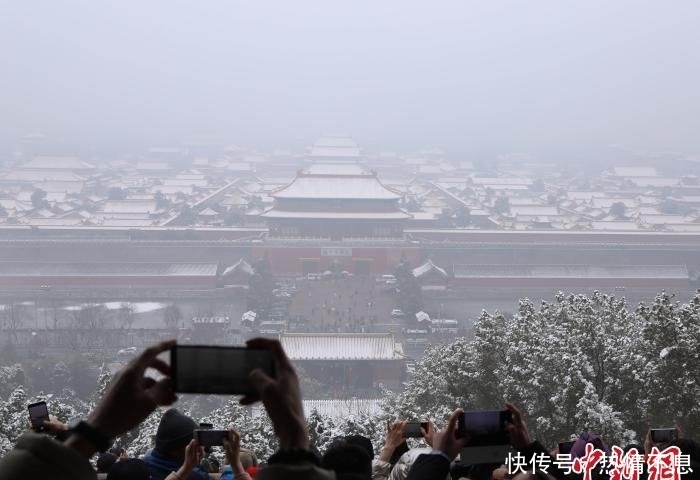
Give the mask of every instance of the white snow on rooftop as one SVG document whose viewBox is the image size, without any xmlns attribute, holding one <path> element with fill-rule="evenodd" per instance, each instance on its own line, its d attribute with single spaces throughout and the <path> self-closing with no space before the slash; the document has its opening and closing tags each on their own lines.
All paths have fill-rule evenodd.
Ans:
<svg viewBox="0 0 700 480">
<path fill-rule="evenodd" d="M 688 279 L 688 269 L 683 265 L 610 265 L 604 266 L 582 265 L 454 265 L 455 278 L 511 277 L 575 278 L 643 278 Z"/>
<path fill-rule="evenodd" d="M 317 140 L 311 148 L 311 157 L 356 157 L 360 155 L 360 151 L 359 148 L 353 139 L 348 137 L 324 137 Z"/>
<path fill-rule="evenodd" d="M 29 182 L 81 182 L 86 180 L 85 178 L 72 172 L 47 170 L 16 170 L 5 175 L 4 179 L 9 180 Z"/>
<path fill-rule="evenodd" d="M 127 201 L 109 201 L 104 204 L 102 211 L 105 213 L 151 213 L 157 210 L 155 201 Z"/>
<path fill-rule="evenodd" d="M 242 271 L 249 275 L 253 275 L 255 272 L 254 268 L 246 261 L 242 257 L 238 262 L 228 267 L 222 272 L 221 276 L 223 277 L 233 273 L 237 271 Z"/>
<path fill-rule="evenodd" d="M 315 175 L 369 175 L 369 173 L 358 164 L 354 163 L 334 164 L 336 163 L 315 163 L 308 167 L 305 171 L 306 174 Z"/>
<path fill-rule="evenodd" d="M 392 334 L 305 334 L 283 333 L 280 337 L 280 341 L 290 360 L 398 360 L 404 357 L 401 344 L 395 342 Z"/>
<path fill-rule="evenodd" d="M 448 276 L 447 272 L 442 268 L 434 264 L 429 258 L 425 263 L 414 269 L 413 270 L 413 275 L 416 277 L 420 277 L 434 270 L 444 277 Z"/>
<path fill-rule="evenodd" d="M 296 199 L 305 198 L 328 199 L 360 199 L 391 200 L 400 199 L 399 195 L 384 187 L 374 175 L 350 176 L 340 175 L 336 177 L 328 176 L 300 175 L 290 184 L 273 193 L 273 198 L 285 198 Z"/>
<path fill-rule="evenodd" d="M 328 212 L 306 211 L 289 211 L 272 208 L 260 215 L 265 218 L 288 218 L 311 219 L 344 219 L 348 220 L 353 219 L 384 220 L 392 220 L 410 218 L 413 216 L 402 211 L 388 212 Z"/>
<path fill-rule="evenodd" d="M 616 167 L 612 169 L 612 173 L 614 176 L 625 177 L 653 177 L 659 175 L 658 171 L 652 167 Z"/>
<path fill-rule="evenodd" d="M 66 170 L 91 169 L 95 167 L 83 161 L 78 157 L 72 156 L 38 156 L 22 165 L 23 168 L 32 169 Z"/>
</svg>

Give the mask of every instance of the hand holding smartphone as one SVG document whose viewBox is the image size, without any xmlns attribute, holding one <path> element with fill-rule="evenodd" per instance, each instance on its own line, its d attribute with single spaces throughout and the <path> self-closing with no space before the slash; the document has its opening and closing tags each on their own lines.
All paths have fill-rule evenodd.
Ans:
<svg viewBox="0 0 700 480">
<path fill-rule="evenodd" d="M 511 451 L 510 436 L 506 427 L 513 422 L 513 416 L 511 410 L 498 410 L 494 411 L 483 411 L 463 412 L 458 419 L 458 428 L 455 436 L 464 438 L 464 444 L 460 453 L 462 463 L 474 465 L 489 463 L 501 464 L 505 462 L 509 452 Z"/>
<path fill-rule="evenodd" d="M 196 439 L 200 446 L 205 447 L 219 446 L 223 446 L 223 440 L 228 438 L 228 430 L 200 429 L 195 429 L 194 432 L 194 439 Z"/>
<path fill-rule="evenodd" d="M 512 420 L 512 412 L 509 410 L 500 410 L 496 411 L 468 411 L 461 414 L 458 421 L 458 428 L 456 434 L 458 438 L 465 437 L 466 439 L 465 446 L 474 445 L 504 445 L 510 443 L 509 437 L 506 427 Z"/>
<path fill-rule="evenodd" d="M 421 432 L 421 428 L 427 432 L 428 430 L 428 422 L 409 422 L 404 426 L 403 433 L 403 438 L 422 438 L 423 436 Z"/>
<path fill-rule="evenodd" d="M 674 428 L 660 428 L 656 429 L 650 429 L 650 435 L 652 443 L 656 444 L 660 444 L 669 443 L 678 439 L 677 430 Z"/>
<path fill-rule="evenodd" d="M 572 448 L 575 443 L 575 441 L 568 441 L 564 442 L 559 442 L 558 445 L 558 453 L 563 455 L 567 455 L 570 454 Z"/>
<path fill-rule="evenodd" d="M 28 410 L 32 427 L 35 431 L 40 432 L 44 432 L 48 430 L 44 424 L 44 422 L 49 420 L 49 414 L 46 402 L 45 401 L 41 401 L 28 405 Z"/>
</svg>

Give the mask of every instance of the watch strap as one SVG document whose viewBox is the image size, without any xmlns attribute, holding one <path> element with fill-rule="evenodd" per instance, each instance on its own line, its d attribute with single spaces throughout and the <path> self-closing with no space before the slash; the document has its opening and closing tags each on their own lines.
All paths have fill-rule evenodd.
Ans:
<svg viewBox="0 0 700 480">
<path fill-rule="evenodd" d="M 87 421 L 82 420 L 69 424 L 68 432 L 77 434 L 94 445 L 99 452 L 105 452 L 111 447 L 113 442 L 111 438 L 101 432 L 92 426 Z"/>
</svg>

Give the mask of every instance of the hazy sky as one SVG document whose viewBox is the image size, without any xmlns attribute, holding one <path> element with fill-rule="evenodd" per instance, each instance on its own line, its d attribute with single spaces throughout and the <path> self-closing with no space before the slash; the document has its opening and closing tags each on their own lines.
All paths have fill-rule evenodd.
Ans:
<svg viewBox="0 0 700 480">
<path fill-rule="evenodd" d="M 700 150 L 700 0 L 524 0 L 520 1 L 294 0 L 265 1 L 201 0 L 82 0 L 0 0 L 0 141 L 16 140 L 22 134 L 39 131 L 81 144 L 172 144 L 195 135 L 209 135 L 246 146 L 277 147 L 308 144 L 319 135 L 337 133 L 351 134 L 362 144 L 397 149 L 433 146 L 456 150 L 476 148 L 527 151 L 545 148 L 568 149 L 615 144 L 642 149 Z"/>
</svg>

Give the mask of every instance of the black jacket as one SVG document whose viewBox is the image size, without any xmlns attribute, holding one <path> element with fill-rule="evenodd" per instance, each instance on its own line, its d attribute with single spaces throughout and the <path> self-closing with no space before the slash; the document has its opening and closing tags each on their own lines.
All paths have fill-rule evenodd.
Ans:
<svg viewBox="0 0 700 480">
<path fill-rule="evenodd" d="M 412 465 L 408 475 L 407 480 L 443 480 L 449 475 L 450 463 L 443 455 L 425 454 L 419 456 Z"/>
</svg>

